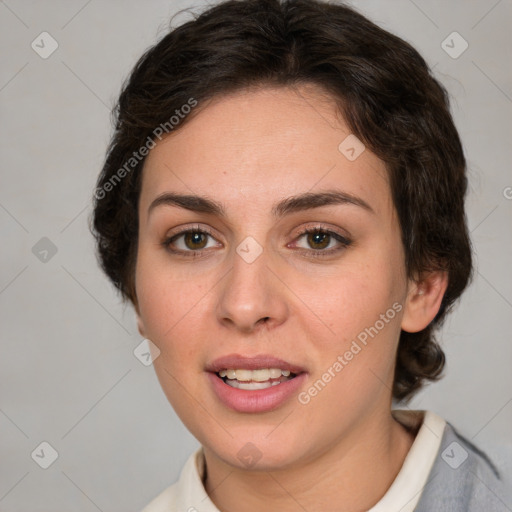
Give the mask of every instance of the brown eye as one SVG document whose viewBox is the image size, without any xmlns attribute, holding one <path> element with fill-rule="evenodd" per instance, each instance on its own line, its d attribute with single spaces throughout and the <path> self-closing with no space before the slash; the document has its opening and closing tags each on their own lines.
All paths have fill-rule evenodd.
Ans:
<svg viewBox="0 0 512 512">
<path fill-rule="evenodd" d="M 207 237 L 208 235 L 202 232 L 191 232 L 184 233 L 184 242 L 187 248 L 193 250 L 202 249 L 206 246 L 207 242 Z"/>
<path fill-rule="evenodd" d="M 332 255 L 345 249 L 351 245 L 352 241 L 338 233 L 330 230 L 319 227 L 306 229 L 297 237 L 295 244 L 297 248 L 301 249 L 304 254 L 316 257 L 320 257 Z M 304 242 L 299 241 L 304 238 Z"/>
<path fill-rule="evenodd" d="M 165 239 L 162 244 L 166 249 L 172 253 L 187 256 L 197 256 L 208 251 L 204 250 L 221 245 L 223 244 L 218 244 L 212 234 L 202 228 L 195 228 L 181 231 Z"/>
<path fill-rule="evenodd" d="M 309 245 L 313 248 L 318 249 L 324 249 L 328 246 L 330 241 L 331 235 L 324 232 L 319 231 L 315 232 L 307 233 L 307 241 Z"/>
</svg>

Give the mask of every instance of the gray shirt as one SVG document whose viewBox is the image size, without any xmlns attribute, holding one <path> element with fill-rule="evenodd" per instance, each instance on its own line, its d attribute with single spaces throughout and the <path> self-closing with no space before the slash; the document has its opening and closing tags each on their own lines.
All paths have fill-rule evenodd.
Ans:
<svg viewBox="0 0 512 512">
<path fill-rule="evenodd" d="M 491 456 L 477 447 L 459 433 L 451 424 L 447 422 L 438 452 L 415 512 L 512 512 L 512 466 L 509 449 Z"/>
</svg>

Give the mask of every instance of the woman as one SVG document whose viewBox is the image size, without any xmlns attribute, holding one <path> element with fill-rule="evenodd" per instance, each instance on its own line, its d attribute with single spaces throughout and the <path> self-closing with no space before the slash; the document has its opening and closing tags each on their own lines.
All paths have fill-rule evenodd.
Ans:
<svg viewBox="0 0 512 512">
<path fill-rule="evenodd" d="M 472 268 L 470 244 L 463 205 L 467 184 L 463 151 L 449 111 L 446 92 L 430 73 L 425 61 L 413 48 L 348 7 L 316 1 L 243 0 L 222 2 L 172 31 L 138 61 L 119 98 L 116 128 L 95 194 L 94 231 L 103 268 L 125 298 L 135 306 L 140 334 L 149 340 L 159 381 L 172 407 L 202 447 L 188 459 L 179 480 L 154 499 L 143 511 L 260 511 L 268 504 L 281 510 L 363 511 L 504 510 L 507 502 L 499 468 L 446 421 L 431 411 L 391 410 L 392 400 L 407 402 L 426 381 L 440 378 L 445 358 L 433 335 L 469 282 Z"/>
</svg>

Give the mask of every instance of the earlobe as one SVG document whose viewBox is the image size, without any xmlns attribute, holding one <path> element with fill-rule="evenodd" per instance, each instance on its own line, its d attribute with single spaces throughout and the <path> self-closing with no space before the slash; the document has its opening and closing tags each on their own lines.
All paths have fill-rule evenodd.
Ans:
<svg viewBox="0 0 512 512">
<path fill-rule="evenodd" d="M 140 314 L 139 307 L 136 297 L 131 299 L 134 310 L 136 316 L 137 326 L 138 331 L 143 338 L 146 338 L 145 334 L 144 325 Z"/>
<path fill-rule="evenodd" d="M 136 313 L 137 325 L 138 331 L 143 338 L 146 338 L 145 331 L 142 319 L 141 318 L 140 314 L 136 309 Z"/>
<path fill-rule="evenodd" d="M 448 275 L 446 271 L 434 271 L 423 275 L 420 281 L 409 280 L 409 285 L 408 294 L 405 303 L 404 313 L 402 318 L 401 329 L 407 332 L 417 332 L 427 327 L 437 314 L 440 308 L 448 283 Z"/>
</svg>

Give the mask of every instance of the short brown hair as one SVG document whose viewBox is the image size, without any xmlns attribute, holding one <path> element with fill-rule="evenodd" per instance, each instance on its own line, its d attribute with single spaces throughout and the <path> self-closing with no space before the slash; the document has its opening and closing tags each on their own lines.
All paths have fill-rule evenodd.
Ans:
<svg viewBox="0 0 512 512">
<path fill-rule="evenodd" d="M 354 134 L 373 152 L 384 161 L 388 170 L 393 201 L 399 217 L 408 276 L 416 279 L 428 270 L 446 270 L 449 281 L 439 312 L 429 326 L 417 333 L 400 332 L 393 392 L 394 399 L 410 399 L 426 380 L 440 379 L 446 357 L 433 335 L 470 280 L 472 272 L 471 249 L 464 208 L 467 184 L 465 159 L 459 137 L 450 114 L 447 91 L 432 75 L 424 59 L 406 42 L 382 29 L 351 8 L 315 0 L 228 0 L 218 4 L 171 31 L 140 58 L 124 85 L 115 110 L 115 129 L 97 185 L 92 226 L 101 266 L 125 299 L 136 305 L 134 278 L 138 233 L 138 203 L 144 159 L 134 162 L 132 170 L 125 168 L 135 151 L 154 139 L 155 128 L 164 124 L 192 98 L 200 105 L 174 127 L 174 132 L 183 126 L 209 98 L 257 86 L 290 86 L 312 84 L 322 88 L 336 101 L 340 112 Z"/>
</svg>

